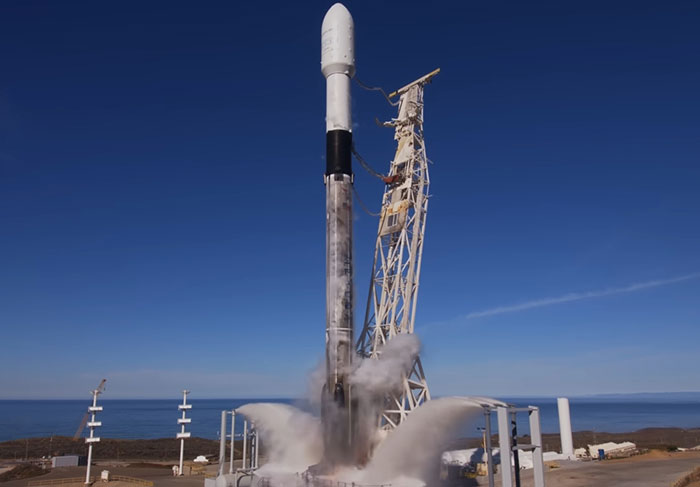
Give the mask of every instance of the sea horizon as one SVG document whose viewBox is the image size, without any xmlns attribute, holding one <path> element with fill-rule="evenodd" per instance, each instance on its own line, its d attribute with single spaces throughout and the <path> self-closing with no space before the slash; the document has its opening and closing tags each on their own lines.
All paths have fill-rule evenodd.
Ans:
<svg viewBox="0 0 700 487">
<path fill-rule="evenodd" d="M 615 393 L 560 394 L 503 394 L 491 395 L 487 394 L 457 395 L 434 395 L 433 398 L 460 396 L 461 397 L 490 397 L 498 399 L 509 398 L 513 399 L 534 398 L 555 399 L 561 397 L 572 399 L 585 399 L 589 398 L 600 399 L 607 398 L 622 399 L 626 398 L 635 399 L 643 398 L 648 399 L 660 398 L 700 400 L 700 391 L 646 392 Z M 201 396 L 195 400 L 218 400 L 249 401 L 274 400 L 297 401 L 307 401 L 307 398 L 282 395 L 235 397 L 219 397 Z M 0 398 L 0 402 L 5 401 L 70 401 L 83 400 L 92 396 L 87 393 L 80 397 L 18 397 Z M 169 400 L 182 401 L 182 395 L 167 397 L 131 396 L 101 397 L 99 401 L 120 400 Z"/>
<path fill-rule="evenodd" d="M 650 396 L 627 395 L 569 396 L 573 431 L 590 431 L 616 433 L 631 432 L 646 428 L 700 428 L 700 393 L 655 393 Z M 74 399 L 0 399 L 0 442 L 25 438 L 74 435 L 90 402 L 89 398 Z M 177 419 L 180 415 L 177 407 L 183 398 L 136 399 L 100 398 L 99 403 L 105 408 L 96 418 L 104 424 L 97 432 L 100 437 L 120 439 L 149 439 L 174 437 L 178 430 Z M 317 413 L 309 402 L 303 399 L 266 397 L 235 399 L 187 399 L 194 406 L 187 415 L 193 419 L 189 429 L 193 436 L 212 439 L 219 438 L 221 411 L 234 409 L 251 402 L 273 402 L 295 406 L 312 413 Z M 556 396 L 509 396 L 498 399 L 521 406 L 532 405 L 540 408 L 542 431 L 546 433 L 557 433 L 559 428 Z M 242 430 L 243 419 L 237 414 L 236 423 L 237 432 Z M 527 434 L 528 426 L 526 419 L 519 426 L 520 431 Z M 464 426 L 463 435 L 472 434 L 473 425 Z"/>
</svg>

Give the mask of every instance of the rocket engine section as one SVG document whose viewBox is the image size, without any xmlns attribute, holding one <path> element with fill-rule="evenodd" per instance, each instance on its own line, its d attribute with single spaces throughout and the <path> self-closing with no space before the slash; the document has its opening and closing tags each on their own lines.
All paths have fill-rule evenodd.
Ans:
<svg viewBox="0 0 700 487">
<path fill-rule="evenodd" d="M 351 165 L 352 131 L 350 100 L 350 81 L 355 72 L 354 45 L 354 23 L 349 11 L 340 3 L 336 3 L 329 9 L 322 23 L 321 50 L 321 68 L 326 81 L 326 169 L 324 178 L 326 193 L 326 380 L 322 394 L 325 456 L 324 462 L 328 468 L 353 461 L 353 410 L 351 392 L 347 378 L 354 354 L 353 307 L 353 293 L 352 190 L 353 178 Z"/>
</svg>

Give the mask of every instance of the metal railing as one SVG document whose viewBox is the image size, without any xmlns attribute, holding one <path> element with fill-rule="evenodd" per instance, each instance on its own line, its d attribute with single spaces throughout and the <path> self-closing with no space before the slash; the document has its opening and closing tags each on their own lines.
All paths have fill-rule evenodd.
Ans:
<svg viewBox="0 0 700 487">
<path fill-rule="evenodd" d="M 145 487 L 154 487 L 154 482 L 142 479 L 127 476 L 117 475 L 110 475 L 109 480 L 112 481 L 120 481 L 137 485 Z"/>
<path fill-rule="evenodd" d="M 27 487 L 52 486 L 72 484 L 84 484 L 85 480 L 83 477 L 74 477 L 73 478 L 41 479 L 29 481 L 28 480 Z M 151 481 L 127 476 L 117 475 L 110 475 L 109 480 L 112 481 L 120 481 L 144 487 L 153 487 L 154 483 Z M 95 483 L 99 478 L 92 476 L 90 478 L 90 483 Z"/>
<path fill-rule="evenodd" d="M 296 477 L 296 486 L 299 487 L 391 487 L 391 483 L 383 484 L 367 484 L 352 482 L 347 482 L 324 478 L 320 478 L 307 475 L 302 475 Z M 270 477 L 258 477 L 256 487 L 276 487 Z"/>
<path fill-rule="evenodd" d="M 76 483 L 81 484 L 85 483 L 85 477 L 74 477 L 72 478 L 44 479 L 32 480 L 27 482 L 27 487 L 44 486 L 64 485 Z M 90 481 L 91 483 L 96 481 L 96 477 L 90 477 Z"/>
</svg>

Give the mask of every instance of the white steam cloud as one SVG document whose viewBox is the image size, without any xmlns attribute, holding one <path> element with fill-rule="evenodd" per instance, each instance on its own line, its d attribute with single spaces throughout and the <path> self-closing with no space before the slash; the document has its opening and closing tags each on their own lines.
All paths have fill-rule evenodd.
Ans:
<svg viewBox="0 0 700 487">
<path fill-rule="evenodd" d="M 402 385 L 403 377 L 408 374 L 420 350 L 420 340 L 414 335 L 403 334 L 394 337 L 387 342 L 382 348 L 378 359 L 363 359 L 357 368 L 351 373 L 349 378 L 351 385 L 359 388 L 364 392 L 371 395 L 383 395 L 388 392 L 394 392 L 400 389 Z"/>
<path fill-rule="evenodd" d="M 272 467 L 272 471 L 262 474 L 275 474 L 274 470 L 296 472 L 301 472 L 320 461 L 323 453 L 323 446 L 320 420 L 315 417 L 289 405 L 273 403 L 253 403 L 239 407 L 236 411 L 254 423 L 261 436 L 261 442 L 265 448 L 268 464 Z"/>
<path fill-rule="evenodd" d="M 469 398 L 457 397 L 434 399 L 417 408 L 388 437 L 378 427 L 387 394 L 400 393 L 404 377 L 409 373 L 419 352 L 420 343 L 416 335 L 400 335 L 390 339 L 380 351 L 378 358 L 356 359 L 348 376 L 356 403 L 356 444 L 366 446 L 366 457 L 353 466 L 341 467 L 330 475 L 341 482 L 379 485 L 388 483 L 396 487 L 419 487 L 436 484 L 441 454 L 448 441 L 462 430 L 459 426 L 482 417 L 482 404 L 496 405 L 501 403 L 489 398 Z M 274 487 L 297 487 L 299 474 L 323 460 L 323 431 L 319 419 L 290 406 L 282 404 L 261 403 L 242 406 L 237 411 L 253 421 L 261 436 L 267 462 L 255 475 L 270 478 Z M 311 392 L 313 397 L 320 395 L 320 374 L 316 373 Z"/>
<path fill-rule="evenodd" d="M 393 485 L 416 485 L 416 480 L 431 485 L 437 478 L 437 471 L 442 453 L 447 444 L 461 430 L 458 426 L 481 419 L 483 411 L 480 401 L 458 397 L 449 397 L 430 400 L 412 412 L 377 448 L 371 460 L 363 472 L 362 479 L 365 483 L 380 484 L 389 482 Z"/>
</svg>

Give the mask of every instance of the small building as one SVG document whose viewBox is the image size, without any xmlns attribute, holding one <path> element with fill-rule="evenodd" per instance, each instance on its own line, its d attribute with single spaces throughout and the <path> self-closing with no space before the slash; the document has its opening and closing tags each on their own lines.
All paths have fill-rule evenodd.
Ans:
<svg viewBox="0 0 700 487">
<path fill-rule="evenodd" d="M 629 442 L 616 443 L 612 442 L 605 443 L 594 445 L 588 445 L 589 454 L 591 458 L 599 458 L 599 452 L 603 450 L 605 458 L 617 458 L 631 456 L 637 452 L 636 444 Z"/>
<path fill-rule="evenodd" d="M 51 462 L 52 468 L 64 467 L 81 466 L 87 466 L 87 457 L 78 455 L 64 455 L 62 456 L 58 456 L 52 457 Z"/>
</svg>

